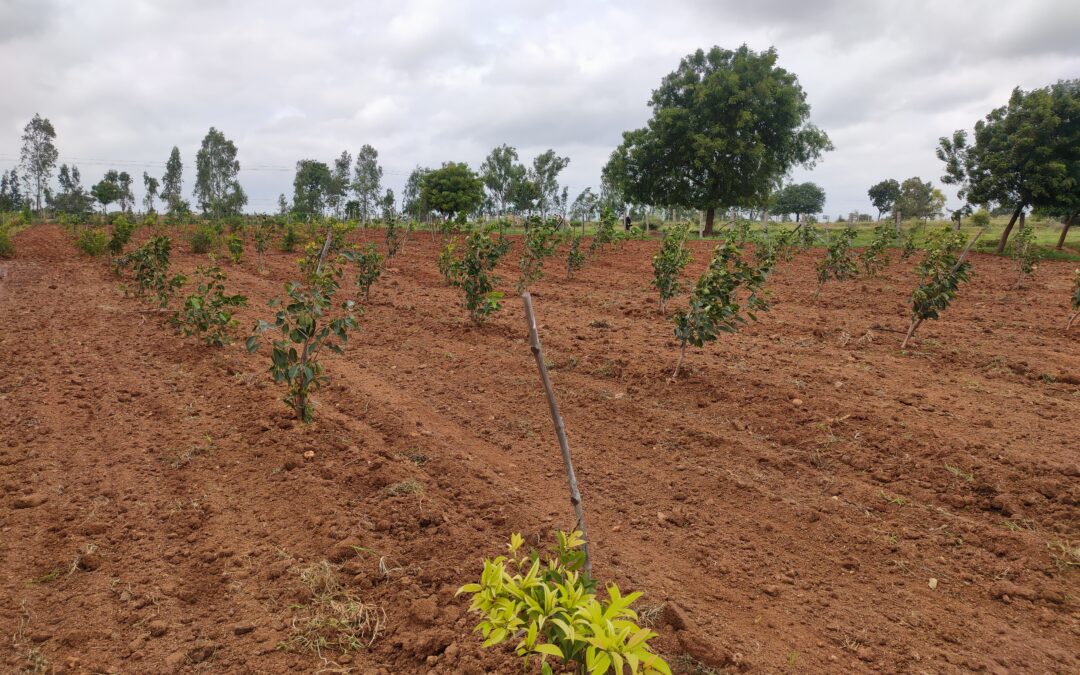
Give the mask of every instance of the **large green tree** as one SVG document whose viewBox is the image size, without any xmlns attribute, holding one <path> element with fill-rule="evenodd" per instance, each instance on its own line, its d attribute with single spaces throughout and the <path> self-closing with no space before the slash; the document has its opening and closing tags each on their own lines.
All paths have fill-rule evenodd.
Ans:
<svg viewBox="0 0 1080 675">
<path fill-rule="evenodd" d="M 1052 207 L 1066 201 L 1080 178 L 1080 89 L 1077 79 L 1026 92 L 1018 88 L 1014 89 L 1007 104 L 995 109 L 976 123 L 972 143 L 967 144 L 966 134 L 958 133 L 946 144 L 939 145 L 939 156 L 945 161 L 947 174 L 963 180 L 966 185 L 966 199 L 973 204 L 997 204 L 1012 207 L 1012 215 L 998 242 L 998 253 L 1003 252 L 1013 227 L 1022 212 L 1029 207 Z"/>
<path fill-rule="evenodd" d="M 464 163 L 447 162 L 441 168 L 430 171 L 422 179 L 421 198 L 428 207 L 450 219 L 471 213 L 481 204 L 483 197 L 483 184 L 479 177 Z"/>
<path fill-rule="evenodd" d="M 294 180 L 293 212 L 299 217 L 307 219 L 321 215 L 326 207 L 330 193 L 334 186 L 334 177 L 330 169 L 325 163 L 315 160 L 305 159 L 297 162 Z"/>
<path fill-rule="evenodd" d="M 927 219 L 934 215 L 934 189 L 931 181 L 924 182 L 918 176 L 905 179 L 900 186 L 900 193 L 894 206 L 904 218 Z"/>
<path fill-rule="evenodd" d="M 37 212 L 41 213 L 45 196 L 58 158 L 58 151 L 55 146 L 56 131 L 48 118 L 43 118 L 36 113 L 29 123 L 24 127 L 20 157 L 20 165 L 28 193 L 33 196 Z"/>
<path fill-rule="evenodd" d="M 900 194 L 900 183 L 894 179 L 886 179 L 872 186 L 868 190 L 868 195 L 874 208 L 878 210 L 878 219 L 880 219 L 884 213 L 892 211 Z"/>
<path fill-rule="evenodd" d="M 15 169 L 11 169 L 8 173 L 0 173 L 0 212 L 16 211 L 22 209 L 24 201 L 20 188 L 20 179 Z"/>
<path fill-rule="evenodd" d="M 707 52 L 699 50 L 683 59 L 677 70 L 666 76 L 650 98 L 653 114 L 646 127 L 624 133 L 624 139 L 605 167 L 603 174 L 621 187 L 628 202 L 702 209 L 706 212 L 705 234 L 712 234 L 716 208 L 759 206 L 778 179 L 797 166 L 812 166 L 823 152 L 833 148 L 826 134 L 809 122 L 810 107 L 795 75 L 777 66 L 777 51 L 754 52 L 744 45 L 733 51 L 714 47 Z"/>
<path fill-rule="evenodd" d="M 770 201 L 772 205 L 771 210 L 773 214 L 786 215 L 794 213 L 798 223 L 802 214 L 815 214 L 823 211 L 826 197 L 825 191 L 819 186 L 811 181 L 799 184 L 790 184 L 782 188 L 772 196 Z"/>
<path fill-rule="evenodd" d="M 225 137 L 223 133 L 212 126 L 206 135 L 196 156 L 196 178 L 194 194 L 202 211 L 214 217 L 221 217 L 240 213 L 243 207 L 247 202 L 247 198 L 237 179 L 240 168 L 240 164 L 237 158 L 238 151 L 236 145 Z"/>
<path fill-rule="evenodd" d="M 383 169 L 378 163 L 378 151 L 370 145 L 364 144 L 356 155 L 352 188 L 359 206 L 359 211 L 362 221 L 367 222 L 376 215 L 381 192 L 381 181 L 383 174 Z"/>
</svg>

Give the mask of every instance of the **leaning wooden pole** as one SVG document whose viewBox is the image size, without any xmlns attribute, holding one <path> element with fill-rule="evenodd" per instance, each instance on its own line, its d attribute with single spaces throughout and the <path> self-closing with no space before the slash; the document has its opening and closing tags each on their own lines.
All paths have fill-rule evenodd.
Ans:
<svg viewBox="0 0 1080 675">
<path fill-rule="evenodd" d="M 530 347 L 536 363 L 547 399 L 559 444 L 570 491 L 570 499 L 574 509 L 577 522 L 576 530 L 581 531 L 584 540 L 583 551 L 585 555 L 585 571 L 591 576 L 592 571 L 589 547 L 589 538 L 586 527 L 583 506 L 572 461 L 567 437 L 563 421 L 544 360 L 530 294 L 527 290 L 521 293 L 529 332 Z"/>
</svg>

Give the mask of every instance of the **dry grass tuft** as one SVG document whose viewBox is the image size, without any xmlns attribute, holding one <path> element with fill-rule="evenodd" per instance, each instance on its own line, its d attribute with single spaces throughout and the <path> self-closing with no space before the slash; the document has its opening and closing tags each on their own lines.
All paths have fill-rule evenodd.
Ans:
<svg viewBox="0 0 1080 675">
<path fill-rule="evenodd" d="M 287 650 L 312 652 L 327 661 L 327 653 L 345 653 L 369 648 L 385 629 L 387 619 L 385 611 L 376 605 L 365 603 L 355 596 L 352 590 L 342 585 L 338 577 L 336 566 L 326 561 L 299 568 L 299 580 L 311 593 L 311 601 L 307 605 L 296 608 L 299 612 L 292 622 L 292 636 L 279 647 Z"/>
</svg>

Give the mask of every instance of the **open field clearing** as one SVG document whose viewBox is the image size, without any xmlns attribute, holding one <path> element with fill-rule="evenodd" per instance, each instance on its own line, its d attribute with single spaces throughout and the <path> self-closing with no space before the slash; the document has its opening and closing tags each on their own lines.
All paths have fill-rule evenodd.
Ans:
<svg viewBox="0 0 1080 675">
<path fill-rule="evenodd" d="M 123 295 L 105 264 L 77 252 L 61 228 L 44 224 L 16 233 L 17 258 L 0 262 L 0 486 L 0 668 L 6 672 L 363 672 L 511 673 L 520 667 L 510 649 L 482 649 L 458 587 L 477 579 L 483 558 L 499 553 L 512 531 L 534 546 L 574 526 L 561 462 L 516 295 L 483 326 L 474 326 L 433 263 L 442 245 L 419 232 L 389 264 L 342 355 L 325 355 L 330 384 L 315 394 L 315 423 L 292 421 L 261 355 L 249 355 L 239 343 L 216 351 L 174 334 L 162 315 Z M 636 603 L 640 622 L 661 634 L 652 644 L 678 672 L 1079 672 L 1080 653 L 1080 330 L 1063 333 L 1075 262 L 1043 261 L 1022 290 L 1013 290 L 1015 262 L 976 252 L 970 281 L 941 320 L 928 322 L 903 352 L 915 261 L 893 262 L 877 277 L 827 284 L 814 302 L 817 248 L 778 266 L 768 282 L 775 307 L 756 322 L 702 350 L 689 349 L 678 383 L 667 381 L 678 354 L 670 317 L 659 316 L 650 263 L 659 241 L 629 241 L 565 280 L 556 261 L 532 290 L 545 353 L 568 431 L 589 520 L 595 575 L 646 594 Z M 297 256 L 268 251 L 266 273 L 223 261 L 231 290 L 249 297 L 239 314 L 242 333 L 271 313 L 265 305 L 295 273 Z M 691 279 L 704 270 L 712 244 L 692 240 Z M 177 244 L 173 267 L 187 273 L 206 259 Z M 511 290 L 516 254 L 499 265 L 505 291 Z M 353 239 L 382 241 L 381 231 L 360 230 Z"/>
</svg>

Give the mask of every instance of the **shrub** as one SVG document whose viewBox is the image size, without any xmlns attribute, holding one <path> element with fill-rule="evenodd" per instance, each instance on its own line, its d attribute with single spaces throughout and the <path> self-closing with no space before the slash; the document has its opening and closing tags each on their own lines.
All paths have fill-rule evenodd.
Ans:
<svg viewBox="0 0 1080 675">
<path fill-rule="evenodd" d="M 87 254 L 95 257 L 101 255 L 106 251 L 109 241 L 109 236 L 104 228 L 96 227 L 91 227 L 81 229 L 76 240 L 76 246 L 82 251 Z"/>
<path fill-rule="evenodd" d="M 582 235 L 574 233 L 569 236 L 569 246 L 567 256 L 567 279 L 572 278 L 573 273 L 581 269 L 584 265 L 585 257 L 581 250 L 581 245 Z"/>
<path fill-rule="evenodd" d="M 826 248 L 826 253 L 817 266 L 817 273 L 818 285 L 814 297 L 817 298 L 823 286 L 830 278 L 842 282 L 858 275 L 858 268 L 852 256 L 851 245 L 856 235 L 854 228 L 849 224 L 841 231 L 832 233 Z"/>
<path fill-rule="evenodd" d="M 868 277 L 874 277 L 878 272 L 889 264 L 890 258 L 887 250 L 895 240 L 895 230 L 892 224 L 887 221 L 882 221 L 875 227 L 872 241 L 864 251 L 861 258 L 865 272 Z"/>
<path fill-rule="evenodd" d="M 985 209 L 981 209 L 972 214 L 970 219 L 972 225 L 980 229 L 984 229 L 989 227 L 991 222 L 991 213 Z"/>
<path fill-rule="evenodd" d="M 210 252 L 215 246 L 217 234 L 213 226 L 206 224 L 199 224 L 188 234 L 188 242 L 193 253 L 198 254 L 205 254 Z"/>
<path fill-rule="evenodd" d="M 454 278 L 453 280 L 454 269 L 453 264 L 456 258 L 455 253 L 457 245 L 457 240 L 452 237 L 441 250 L 437 258 L 437 267 L 445 282 L 449 285 L 454 285 Z"/>
<path fill-rule="evenodd" d="M 519 291 L 527 290 L 530 284 L 542 278 L 544 259 L 554 254 L 558 244 L 555 224 L 550 221 L 546 223 L 535 223 L 525 232 L 523 251 L 519 264 L 521 274 L 518 284 Z"/>
<path fill-rule="evenodd" d="M 142 299 L 153 297 L 160 307 L 166 307 L 176 289 L 184 284 L 185 278 L 181 275 L 169 276 L 171 241 L 168 236 L 158 236 L 152 238 L 140 247 L 123 256 L 113 259 L 113 269 L 120 275 L 125 268 L 131 267 L 136 286 L 135 291 L 136 297 Z"/>
<path fill-rule="evenodd" d="M 0 224 L 0 258 L 8 259 L 14 257 L 15 253 L 14 244 L 11 235 L 10 228 Z"/>
<path fill-rule="evenodd" d="M 358 291 L 358 295 L 362 295 L 365 300 L 369 299 L 371 286 L 381 277 L 383 258 L 379 253 L 375 245 L 370 243 L 361 249 L 344 253 L 343 257 L 347 260 L 353 262 L 357 265 L 357 276 L 355 280 Z"/>
<path fill-rule="evenodd" d="M 797 227 L 799 245 L 805 250 L 811 248 L 816 245 L 821 238 L 821 233 L 819 229 L 815 227 L 809 221 L 805 221 L 801 226 Z"/>
<path fill-rule="evenodd" d="M 112 255 L 117 255 L 122 253 L 124 247 L 130 240 L 135 230 L 135 224 L 121 213 L 113 220 L 112 231 L 112 235 L 108 243 L 108 249 Z"/>
<path fill-rule="evenodd" d="M 397 254 L 402 243 L 402 232 L 395 217 L 389 217 L 386 222 L 386 231 L 385 238 L 387 251 L 386 256 L 387 259 L 393 258 Z"/>
<path fill-rule="evenodd" d="M 241 263 L 244 249 L 243 239 L 238 232 L 234 232 L 226 239 L 227 248 L 231 262 L 235 264 Z"/>
<path fill-rule="evenodd" d="M 692 293 L 688 309 L 675 315 L 675 336 L 680 343 L 680 354 L 672 379 L 676 379 L 684 358 L 687 345 L 691 344 L 700 348 L 707 342 L 715 341 L 721 332 L 734 333 L 749 320 L 756 320 L 755 311 L 768 311 L 766 292 L 763 287 L 769 268 L 752 266 L 742 259 L 739 247 L 729 240 L 717 246 L 708 267 L 698 280 Z M 740 303 L 738 297 L 741 292 L 747 292 L 747 298 Z"/>
<path fill-rule="evenodd" d="M 904 349 L 919 326 L 924 320 L 936 320 L 956 296 L 960 284 L 968 279 L 970 264 L 964 260 L 969 250 L 982 232 L 975 235 L 961 253 L 961 249 L 964 245 L 964 235 L 946 226 L 930 235 L 927 241 L 927 254 L 916 270 L 922 280 L 911 296 L 911 323 L 900 349 Z"/>
<path fill-rule="evenodd" d="M 617 219 L 614 213 L 610 207 L 605 207 L 602 211 L 596 232 L 590 244 L 589 251 L 589 255 L 593 256 L 602 251 L 609 244 L 613 243 L 616 239 L 616 225 Z"/>
<path fill-rule="evenodd" d="M 281 241 L 281 249 L 285 252 L 293 252 L 301 241 L 301 237 L 293 223 L 288 223 L 284 226 L 284 230 Z"/>
<path fill-rule="evenodd" d="M 340 354 L 348 338 L 348 331 L 357 327 L 354 302 L 350 299 L 335 304 L 335 296 L 339 290 L 343 269 L 340 259 L 323 260 L 317 248 L 312 244 L 300 264 L 305 282 L 288 282 L 285 286 L 286 301 L 277 298 L 270 300 L 270 307 L 278 309 L 273 325 L 284 337 L 272 343 L 270 372 L 275 382 L 288 384 L 288 392 L 283 401 L 291 407 L 300 421 L 309 422 L 314 418 L 310 395 L 328 381 L 319 358 L 323 347 Z M 260 347 L 258 336 L 272 326 L 261 319 L 255 327 L 255 334 L 248 338 L 246 345 L 249 352 L 257 351 Z"/>
<path fill-rule="evenodd" d="M 915 237 L 916 237 L 916 228 L 912 226 L 903 237 L 901 248 L 901 259 L 906 260 L 915 254 L 918 250 Z"/>
<path fill-rule="evenodd" d="M 474 323 L 481 324 L 492 314 L 500 310 L 503 293 L 495 290 L 499 280 L 493 272 L 498 262 L 510 249 L 510 241 L 501 235 L 496 239 L 492 238 L 491 229 L 486 228 L 472 231 L 466 239 L 461 257 L 449 263 L 449 276 L 451 284 L 462 289 L 465 295 L 463 303 Z"/>
<path fill-rule="evenodd" d="M 253 228 L 253 237 L 254 245 L 257 255 L 257 269 L 261 272 L 264 268 L 264 261 L 265 253 L 269 247 L 271 235 L 271 225 L 264 221 L 258 221 Z"/>
<path fill-rule="evenodd" d="M 684 246 L 689 235 L 689 226 L 685 225 L 680 225 L 665 233 L 660 251 L 652 259 L 652 264 L 654 271 L 654 277 L 652 284 L 659 292 L 659 312 L 664 313 L 667 300 L 677 295 L 682 289 L 684 285 L 679 277 L 691 259 L 691 252 Z"/>
<path fill-rule="evenodd" d="M 226 295 L 224 283 L 226 276 L 218 266 L 197 267 L 195 273 L 199 280 L 195 291 L 185 299 L 183 309 L 175 313 L 171 319 L 172 325 L 186 337 L 196 336 L 208 346 L 220 347 L 230 343 L 231 339 L 229 332 L 237 323 L 230 308 L 246 306 L 246 297 L 242 295 Z"/>
<path fill-rule="evenodd" d="M 547 660 L 551 658 L 561 661 L 562 667 L 591 675 L 634 673 L 645 675 L 671 675 L 670 667 L 648 647 L 656 633 L 637 624 L 637 614 L 630 607 L 642 594 L 638 591 L 624 596 L 614 582 L 606 588 L 606 599 L 600 599 L 595 591 L 596 583 L 582 570 L 584 557 L 579 547 L 584 543 L 580 531 L 567 534 L 559 532 L 557 549 L 542 562 L 538 552 L 522 553 L 523 538 L 518 534 L 512 534 L 507 555 L 484 561 L 480 582 L 463 586 L 456 592 L 472 594 L 470 609 L 483 617 L 476 628 L 484 638 L 483 647 L 489 647 L 520 637 L 515 647 L 516 654 L 522 658 L 525 670 L 534 655 L 541 659 L 541 674 L 551 675 L 554 671 Z"/>
</svg>

